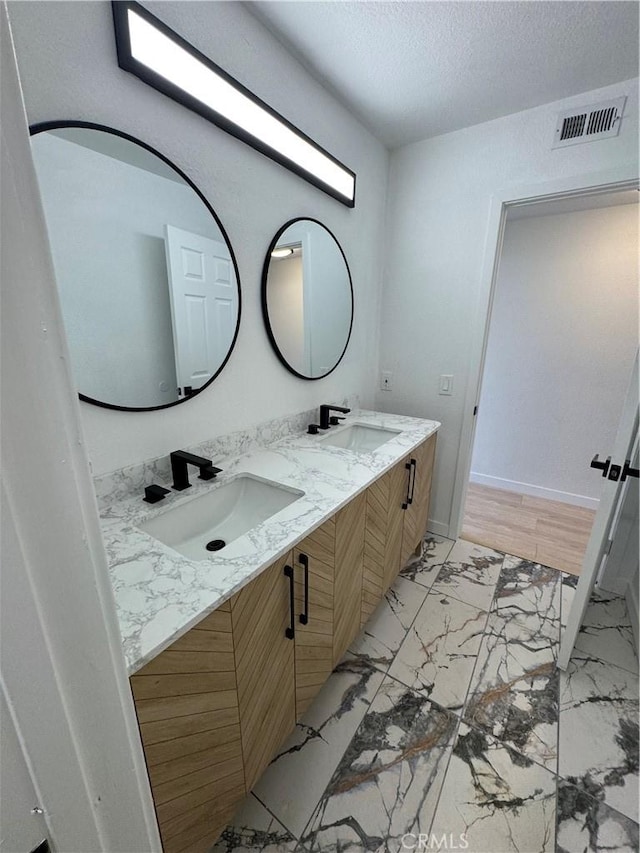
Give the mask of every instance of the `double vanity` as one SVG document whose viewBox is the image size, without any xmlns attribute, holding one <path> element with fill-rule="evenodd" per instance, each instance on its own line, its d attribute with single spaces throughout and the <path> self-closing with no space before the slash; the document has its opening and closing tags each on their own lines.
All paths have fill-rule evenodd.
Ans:
<svg viewBox="0 0 640 853">
<path fill-rule="evenodd" d="M 312 701 L 411 554 L 419 548 L 427 523 L 438 422 L 360 410 L 319 435 L 296 433 L 233 458 L 213 460 L 221 470 L 214 480 L 201 480 L 193 473 L 189 489 L 169 492 L 157 505 L 145 504 L 140 493 L 103 507 L 103 528 L 132 690 L 165 853 L 209 848 Z"/>
<path fill-rule="evenodd" d="M 437 422 L 324 405 L 319 409 L 270 422 L 255 430 L 225 436 L 95 479 L 124 650 L 165 853 L 208 850 L 311 702 L 423 537 L 427 524 Z M 82 400 L 125 417 L 144 411 L 161 448 L 162 410 L 187 405 L 200 394 L 200 420 L 195 424 L 183 408 L 178 415 L 187 435 L 201 434 L 202 424 L 224 406 L 229 392 L 209 390 L 237 345 L 243 298 L 238 264 L 226 231 L 210 203 L 188 174 L 149 144 L 117 129 L 81 120 L 54 120 L 31 127 L 32 145 L 75 379 Z M 288 370 L 293 401 L 303 381 L 318 381 L 337 370 L 349 345 L 354 322 L 354 286 L 346 255 L 337 237 L 319 220 L 304 216 L 284 223 L 264 247 L 260 298 L 264 328 L 274 359 L 265 363 L 260 381 L 269 382 L 274 368 Z M 257 294 L 257 281 L 246 292 Z"/>
</svg>

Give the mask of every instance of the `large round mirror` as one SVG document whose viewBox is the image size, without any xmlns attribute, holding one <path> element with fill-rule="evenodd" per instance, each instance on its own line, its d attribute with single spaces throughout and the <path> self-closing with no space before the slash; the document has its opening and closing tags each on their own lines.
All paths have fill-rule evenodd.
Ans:
<svg viewBox="0 0 640 853">
<path fill-rule="evenodd" d="M 237 267 L 230 243 L 216 214 L 194 184 L 166 158 L 130 136 L 102 126 L 77 122 L 54 122 L 32 127 L 32 148 L 41 193 L 75 379 L 82 399 L 105 407 L 138 411 L 162 408 L 183 402 L 206 387 L 219 373 L 229 357 L 238 333 L 241 302 Z"/>
<path fill-rule="evenodd" d="M 263 269 L 262 292 L 263 314 L 270 339 L 279 358 L 288 369 L 301 378 L 318 379 L 328 375 L 340 362 L 348 344 L 353 320 L 353 293 L 350 273 L 343 251 L 335 238 L 327 228 L 315 220 L 302 218 L 288 222 L 276 235 L 269 248 Z"/>
</svg>

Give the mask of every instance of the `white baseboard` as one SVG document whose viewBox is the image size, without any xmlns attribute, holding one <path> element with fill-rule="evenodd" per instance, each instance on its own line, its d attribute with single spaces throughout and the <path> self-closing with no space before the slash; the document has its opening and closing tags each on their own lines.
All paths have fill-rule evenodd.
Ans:
<svg viewBox="0 0 640 853">
<path fill-rule="evenodd" d="M 449 538 L 449 525 L 429 519 L 427 527 L 428 531 L 437 535 Z"/>
<path fill-rule="evenodd" d="M 597 510 L 599 503 L 599 499 L 556 490 L 530 484 L 505 479 L 479 473 L 470 472 L 470 482 L 534 497 L 538 497 L 561 502 L 590 509 Z"/>
<path fill-rule="evenodd" d="M 636 653 L 640 657 L 639 618 L 639 608 L 638 575 L 636 571 L 634 578 L 628 583 L 625 596 L 633 630 L 636 648 Z"/>
</svg>

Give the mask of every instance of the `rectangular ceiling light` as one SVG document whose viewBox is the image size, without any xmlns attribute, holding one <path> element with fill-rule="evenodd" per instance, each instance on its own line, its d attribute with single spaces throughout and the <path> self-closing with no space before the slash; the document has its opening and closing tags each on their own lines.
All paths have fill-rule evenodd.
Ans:
<svg viewBox="0 0 640 853">
<path fill-rule="evenodd" d="M 114 17 L 118 63 L 121 68 L 134 74 L 148 84 L 193 110 L 225 130 L 281 164 L 350 207 L 355 205 L 355 174 L 168 27 L 133 0 L 115 0 L 112 4 Z"/>
</svg>

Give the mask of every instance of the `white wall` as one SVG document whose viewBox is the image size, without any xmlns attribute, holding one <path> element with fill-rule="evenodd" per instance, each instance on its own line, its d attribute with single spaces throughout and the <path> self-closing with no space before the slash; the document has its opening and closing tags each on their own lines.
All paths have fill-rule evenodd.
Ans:
<svg viewBox="0 0 640 853">
<path fill-rule="evenodd" d="M 597 451 L 603 458 L 612 448 L 638 340 L 638 204 L 626 205 L 532 217 L 507 222 L 492 311 L 472 463 L 472 481 L 593 507 L 597 506 L 603 480 L 587 464 Z"/>
<path fill-rule="evenodd" d="M 436 419 L 443 423 L 438 440 L 431 527 L 442 534 L 448 531 L 463 417 L 464 404 L 491 200 L 500 190 L 582 176 L 588 185 L 590 175 L 624 166 L 637 174 L 638 85 L 636 79 L 400 148 L 392 153 L 387 224 L 387 253 L 382 307 L 380 369 L 393 371 L 393 391 L 376 393 L 376 408 Z M 550 148 L 558 110 L 574 105 L 587 104 L 622 94 L 629 95 L 619 137 L 555 150 Z M 454 396 L 438 396 L 438 374 L 454 374 Z"/>
<path fill-rule="evenodd" d="M 11 3 L 10 10 L 29 122 L 73 117 L 110 125 L 146 141 L 177 164 L 197 184 L 221 218 L 237 257 L 242 287 L 242 318 L 237 346 L 227 366 L 208 390 L 189 402 L 165 411 L 148 413 L 120 413 L 82 404 L 82 416 L 94 473 L 102 473 L 271 418 L 359 394 L 364 405 L 373 404 L 374 378 L 371 366 L 376 364 L 381 260 L 388 161 L 387 150 L 326 92 L 255 18 L 239 3 L 149 2 L 145 6 L 358 174 L 356 208 L 351 210 L 180 105 L 157 92 L 117 67 L 110 2 Z M 263 259 L 272 238 L 285 221 L 304 215 L 324 222 L 342 244 L 354 279 L 356 310 L 352 340 L 341 366 L 324 380 L 305 383 L 285 370 L 272 351 L 261 318 L 260 287 Z"/>
<path fill-rule="evenodd" d="M 2 419 L 0 511 L 2 554 L 0 602 L 0 664 L 2 687 L 56 851 L 146 852 L 160 847 L 127 673 L 85 449 L 81 437 L 79 407 L 72 383 L 43 214 L 41 208 L 4 4 L 0 4 L 0 160 L 2 245 L 1 264 L 1 312 Z M 17 782 L 15 761 L 0 766 L 3 801 L 6 787 Z M 20 812 L 14 819 L 18 827 L 23 823 Z"/>
</svg>

